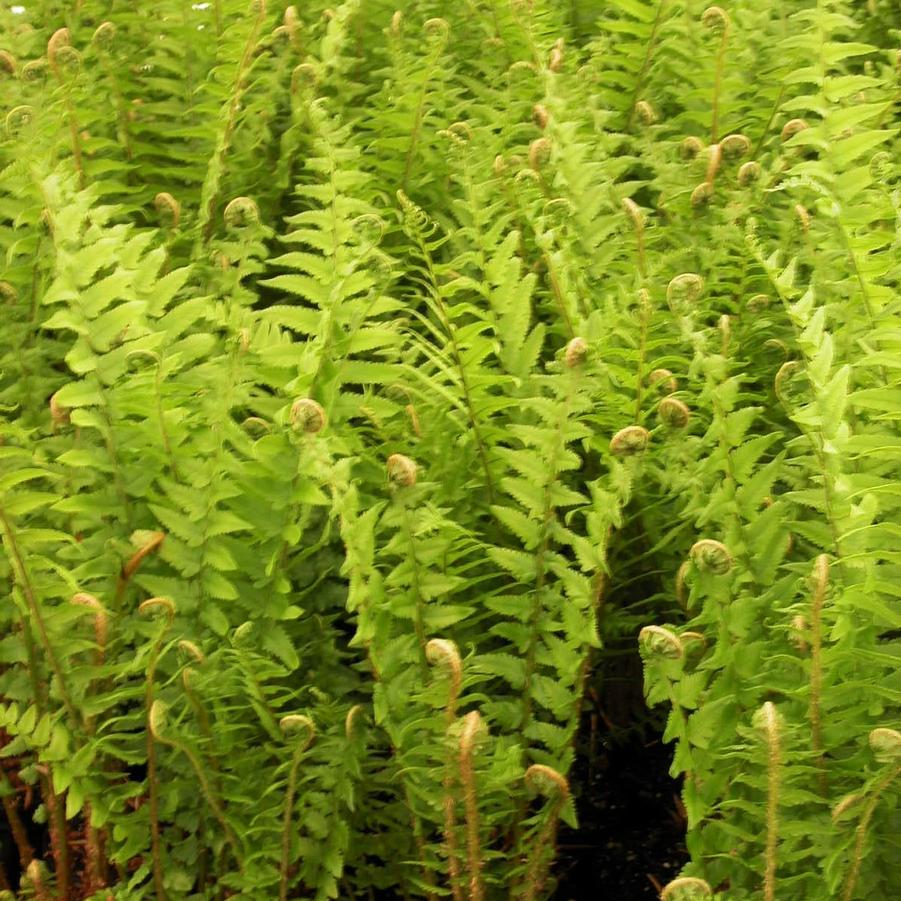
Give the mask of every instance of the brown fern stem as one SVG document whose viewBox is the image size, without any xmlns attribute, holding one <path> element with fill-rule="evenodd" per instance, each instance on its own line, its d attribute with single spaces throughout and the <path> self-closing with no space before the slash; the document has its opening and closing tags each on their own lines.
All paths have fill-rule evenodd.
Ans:
<svg viewBox="0 0 901 901">
<path fill-rule="evenodd" d="M 51 845 L 56 879 L 57 895 L 59 901 L 70 901 L 70 859 L 65 809 L 62 797 L 56 793 L 53 787 L 52 773 L 48 765 L 42 766 L 41 782 L 42 792 L 49 816 Z M 36 861 L 32 861 L 32 868 Z"/>
<path fill-rule="evenodd" d="M 15 796 L 11 794 L 6 794 L 0 799 L 17 852 L 21 869 L 25 870 L 34 858 L 34 851 L 30 843 L 25 827 L 19 814 Z M 11 786 L 5 774 L 0 774 L 0 782 L 5 790 L 11 790 Z"/>
</svg>

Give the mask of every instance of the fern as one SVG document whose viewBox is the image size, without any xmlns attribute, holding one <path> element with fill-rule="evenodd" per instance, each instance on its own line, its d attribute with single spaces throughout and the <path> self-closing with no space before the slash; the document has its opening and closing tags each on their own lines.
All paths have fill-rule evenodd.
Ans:
<svg viewBox="0 0 901 901">
<path fill-rule="evenodd" d="M 0 573 L 9 601 L 0 612 L 0 801 L 15 847 L 0 893 L 35 899 L 449 897 L 457 901 L 546 898 L 563 891 L 556 844 L 594 784 L 581 778 L 581 726 L 602 716 L 625 734 L 661 730 L 682 788 L 689 861 L 661 898 L 897 898 L 898 668 L 897 315 L 899 217 L 897 24 L 887 0 L 704 4 L 684 0 L 480 3 L 161 1 L 152 5 L 38 0 L 0 9 L 0 307 Z M 625 724 L 609 713 L 624 694 L 611 672 L 642 662 L 649 714 Z"/>
</svg>

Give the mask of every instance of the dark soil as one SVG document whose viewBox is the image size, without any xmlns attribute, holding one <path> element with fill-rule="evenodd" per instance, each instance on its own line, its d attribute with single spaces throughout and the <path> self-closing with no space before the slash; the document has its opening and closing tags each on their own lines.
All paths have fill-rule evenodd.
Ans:
<svg viewBox="0 0 901 901">
<path fill-rule="evenodd" d="M 560 833 L 560 852 L 555 868 L 560 880 L 554 897 L 560 901 L 584 901 L 608 898 L 626 901 L 657 898 L 660 888 L 677 875 L 687 860 L 678 784 L 667 775 L 671 752 L 658 739 L 647 745 L 631 742 L 604 748 L 597 770 L 589 774 L 583 760 L 577 765 L 573 780 L 580 794 L 577 803 L 580 827 L 578 831 L 565 830 Z"/>
<path fill-rule="evenodd" d="M 605 898 L 626 901 L 658 898 L 661 887 L 677 875 L 688 859 L 684 841 L 685 824 L 680 783 L 668 775 L 673 749 L 660 741 L 660 718 L 646 709 L 641 694 L 641 664 L 637 654 L 626 654 L 600 674 L 597 690 L 590 693 L 584 719 L 578 757 L 570 777 L 579 819 L 579 830 L 562 828 L 559 835 L 559 853 L 554 870 L 558 878 L 555 901 L 585 901 Z"/>
</svg>

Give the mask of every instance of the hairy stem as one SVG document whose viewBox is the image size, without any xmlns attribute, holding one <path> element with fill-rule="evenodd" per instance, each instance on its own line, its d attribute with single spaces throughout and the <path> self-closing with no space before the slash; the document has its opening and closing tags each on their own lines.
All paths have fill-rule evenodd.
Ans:
<svg viewBox="0 0 901 901">
<path fill-rule="evenodd" d="M 469 882 L 469 901 L 484 901 L 484 888 L 482 877 L 481 843 L 476 781 L 473 763 L 474 744 L 481 726 L 481 717 L 478 711 L 473 711 L 464 718 L 463 732 L 461 737 L 459 759 L 460 779 L 463 789 L 466 824 Z"/>
</svg>

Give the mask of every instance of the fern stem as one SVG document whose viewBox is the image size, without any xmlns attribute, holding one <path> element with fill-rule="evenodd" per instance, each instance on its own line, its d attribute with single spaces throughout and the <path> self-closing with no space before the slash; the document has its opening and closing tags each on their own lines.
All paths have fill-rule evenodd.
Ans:
<svg viewBox="0 0 901 901">
<path fill-rule="evenodd" d="M 829 559 L 824 553 L 817 558 L 814 569 L 814 589 L 811 602 L 811 662 L 809 715 L 811 723 L 812 744 L 816 757 L 818 769 L 818 781 L 821 794 L 826 795 L 827 791 L 826 765 L 824 751 L 822 732 L 821 699 L 822 685 L 822 609 L 828 584 L 829 572 Z"/>
<path fill-rule="evenodd" d="M 34 858 L 34 851 L 32 847 L 24 823 L 19 815 L 15 792 L 5 772 L 0 768 L 0 785 L 3 789 L 4 793 L 0 800 L 18 855 L 21 870 L 25 871 Z"/>
<path fill-rule="evenodd" d="M 67 91 L 65 103 L 74 162 L 78 181 L 78 187 L 83 190 L 86 186 L 86 178 L 84 169 L 80 135 L 79 130 L 79 125 L 70 96 Z"/>
<path fill-rule="evenodd" d="M 424 622 L 424 603 L 420 586 L 421 582 L 420 578 L 419 565 L 409 509 L 405 498 L 400 500 L 405 535 L 409 552 L 409 557 L 411 569 L 411 579 L 415 605 L 414 627 L 419 648 L 419 655 L 423 673 L 428 673 L 428 662 L 426 654 L 427 637 Z"/>
<path fill-rule="evenodd" d="M 155 380 L 155 398 L 156 410 L 163 447 L 169 462 L 171 472 L 176 481 L 182 481 L 173 451 L 167 427 L 165 421 L 163 404 L 162 399 L 162 364 L 157 365 Z"/>
<path fill-rule="evenodd" d="M 551 254 L 544 250 L 543 256 L 548 277 L 554 299 L 563 320 L 566 331 L 566 335 L 568 339 L 575 337 L 575 330 L 566 305 L 565 299 Z"/>
<path fill-rule="evenodd" d="M 535 560 L 536 576 L 528 622 L 529 638 L 525 661 L 525 678 L 521 701 L 522 714 L 519 730 L 524 746 L 528 746 L 526 731 L 530 722 L 533 707 L 532 678 L 535 670 L 537 650 L 540 639 L 538 627 L 543 607 L 543 596 L 546 579 L 546 560 L 551 540 L 551 526 L 555 519 L 555 509 L 551 502 L 551 489 L 557 477 L 557 460 L 565 445 L 565 424 L 569 417 L 575 388 L 571 379 L 565 403 L 561 405 L 561 413 L 555 433 L 556 439 L 548 465 L 548 479 L 543 490 L 543 509 L 539 541 Z"/>
<path fill-rule="evenodd" d="M 460 751 L 459 758 L 460 778 L 463 789 L 466 825 L 469 879 L 469 901 L 481 901 L 484 897 L 484 888 L 482 877 L 481 843 L 476 782 L 473 763 L 474 744 L 481 726 L 481 717 L 478 711 L 471 711 L 464 719 L 463 731 L 460 741 Z"/>
<path fill-rule="evenodd" d="M 661 23 L 667 0 L 659 0 L 651 31 L 648 40 L 642 65 L 637 77 L 634 89 L 630 99 L 626 124 L 626 129 L 631 128 L 634 118 L 637 103 L 643 87 L 645 78 L 650 67 L 658 33 Z"/>
<path fill-rule="evenodd" d="M 220 136 L 216 150 L 208 168 L 208 179 L 203 192 L 207 196 L 202 199 L 201 217 L 202 225 L 198 250 L 208 244 L 214 229 L 214 215 L 221 191 L 221 183 L 226 161 L 237 124 L 237 119 L 241 100 L 246 89 L 246 77 L 251 65 L 253 54 L 266 13 L 266 4 L 260 0 L 254 21 L 248 34 L 232 88 L 225 124 Z"/>
<path fill-rule="evenodd" d="M 853 901 L 855 889 L 863 858 L 863 851 L 869 825 L 878 803 L 882 795 L 893 781 L 901 774 L 901 765 L 898 765 L 888 771 L 884 777 L 879 781 L 867 802 L 855 833 L 855 843 L 853 848 L 851 865 L 844 886 L 842 894 L 842 901 Z"/>
<path fill-rule="evenodd" d="M 185 755 L 194 771 L 200 785 L 202 795 L 220 826 L 227 842 L 231 847 L 236 862 L 240 871 L 242 864 L 240 846 L 236 835 L 226 819 L 223 806 L 212 790 L 209 780 L 199 757 L 193 749 L 185 741 L 165 738 L 164 741 Z"/>
<path fill-rule="evenodd" d="M 777 712 L 772 702 L 766 702 L 762 709 L 762 722 L 768 749 L 767 764 L 766 838 L 765 851 L 764 901 L 774 901 L 775 897 L 779 819 L 778 818 L 781 754 L 780 729 Z"/>
<path fill-rule="evenodd" d="M 461 874 L 456 832 L 457 826 L 455 807 L 456 801 L 453 795 L 454 779 L 450 765 L 448 762 L 443 782 L 443 802 L 445 846 L 448 863 L 448 872 L 452 894 L 454 901 L 463 901 L 463 897 L 461 885 Z"/>
<path fill-rule="evenodd" d="M 400 188 L 406 192 L 408 186 L 413 164 L 415 151 L 417 146 L 425 112 L 425 106 L 429 85 L 440 55 L 444 45 L 444 41 L 438 41 L 431 59 L 428 64 L 428 69 L 423 79 L 418 99 L 408 148 L 405 159 L 404 170 Z"/>
<path fill-rule="evenodd" d="M 569 785 L 560 774 L 548 767 L 541 765 L 534 765 L 526 772 L 526 779 L 534 778 L 541 774 L 552 782 L 557 790 L 557 795 L 545 820 L 534 842 L 525 877 L 525 891 L 523 895 L 524 901 L 536 901 L 545 885 L 549 868 L 555 853 L 556 834 L 560 813 L 569 796 Z"/>
<path fill-rule="evenodd" d="M 163 638 L 168 630 L 168 624 L 153 643 L 145 673 L 145 741 L 147 760 L 148 801 L 151 832 L 151 853 L 154 890 L 157 901 L 166 901 L 167 896 L 165 891 L 163 877 L 163 856 L 159 815 L 159 789 L 157 775 L 157 767 L 156 744 L 151 723 L 152 710 L 154 701 L 154 678 Z"/>
<path fill-rule="evenodd" d="M 83 811 L 84 825 L 84 837 L 87 877 L 87 888 L 91 893 L 96 892 L 106 887 L 107 883 L 106 861 L 103 849 L 104 845 L 102 838 L 102 833 L 95 829 L 91 821 L 91 804 L 86 803 Z"/>
<path fill-rule="evenodd" d="M 643 396 L 644 370 L 647 353 L 647 345 L 651 308 L 649 295 L 646 289 L 640 289 L 639 294 L 640 321 L 639 332 L 639 350 L 637 363 L 636 396 L 636 404 L 634 418 L 634 423 L 641 424 L 641 407 Z"/>
<path fill-rule="evenodd" d="M 716 144 L 718 140 L 721 91 L 721 86 L 729 33 L 728 23 L 723 29 L 723 33 L 717 55 L 716 60 L 714 90 L 712 104 L 711 144 Z"/>
<path fill-rule="evenodd" d="M 867 315 L 868 324 L 871 330 L 875 327 L 874 312 L 871 296 L 856 255 L 851 244 L 849 235 L 841 219 L 836 217 L 836 227 L 846 252 L 859 287 L 864 309 Z M 853 330 L 849 323 L 845 322 L 843 326 L 848 338 L 849 344 L 853 336 Z M 883 368 L 883 376 L 886 374 Z"/>
<path fill-rule="evenodd" d="M 298 771 L 302 760 L 305 747 L 300 746 L 294 749 L 291 763 L 285 797 L 282 827 L 281 846 L 279 893 L 279 901 L 286 901 L 288 896 L 291 835 L 291 826 Z"/>
<path fill-rule="evenodd" d="M 454 757 L 453 748 L 449 744 L 445 759 L 445 772 L 442 780 L 445 848 L 452 894 L 454 901 L 463 901 L 459 855 L 457 841 L 456 800 L 453 793 L 454 785 Z M 443 660 L 449 672 L 449 683 L 448 696 L 445 708 L 445 739 L 449 737 L 456 718 L 456 711 L 462 680 L 462 666 L 458 650 L 453 643 L 438 638 L 429 642 L 427 649 L 427 658 L 432 664 Z"/>
<path fill-rule="evenodd" d="M 0 523 L 7 552 L 12 563 L 18 584 L 26 601 L 30 617 L 37 630 L 44 653 L 56 678 L 59 694 L 71 723 L 76 728 L 84 724 L 73 702 L 62 667 L 51 640 L 41 611 L 40 606 L 11 523 L 4 510 L 0 507 Z M 28 628 L 27 624 L 23 624 L 23 628 Z"/>
<path fill-rule="evenodd" d="M 752 154 L 752 158 L 755 159 L 759 156 L 764 140 L 765 140 L 782 104 L 786 89 L 786 85 L 784 83 L 780 88 L 772 108 L 768 119 L 759 137 Z"/>
<path fill-rule="evenodd" d="M 404 802 L 410 813 L 410 824 L 422 871 L 422 880 L 429 888 L 426 892 L 427 901 L 437 901 L 437 896 L 434 890 L 434 878 L 432 870 L 428 865 L 427 847 L 420 818 L 415 811 L 408 783 L 403 779 L 404 789 Z M 405 897 L 409 896 L 405 884 L 403 888 Z"/>
<path fill-rule="evenodd" d="M 67 829 L 65 810 L 61 798 L 56 792 L 53 786 L 52 773 L 49 766 L 45 766 L 41 779 L 42 791 L 49 815 L 52 852 L 54 862 L 58 901 L 70 901 L 70 860 Z"/>
<path fill-rule="evenodd" d="M 471 388 L 454 328 L 451 324 L 446 306 L 441 295 L 431 255 L 423 237 L 417 232 L 417 241 L 424 258 L 434 292 L 434 300 L 450 344 L 451 352 L 460 380 L 467 412 L 486 482 L 487 499 L 490 506 L 494 501 L 495 493 L 494 481 L 490 469 L 485 442 L 479 423 L 476 417 Z"/>
<path fill-rule="evenodd" d="M 23 616 L 20 623 L 26 653 L 27 667 L 33 702 L 38 716 L 42 716 L 45 710 L 47 697 L 46 681 L 39 677 L 38 664 L 35 643 L 27 622 Z M 55 860 L 58 876 L 64 887 L 68 888 L 69 872 L 68 842 L 65 827 L 65 817 L 62 818 L 62 831 L 60 831 L 60 816 L 51 816 L 49 826 L 51 845 Z M 41 765 L 39 769 L 39 780 L 42 796 L 46 799 L 48 812 L 61 810 L 60 805 L 55 803 L 56 797 L 53 785 L 51 768 L 47 765 Z M 11 829 L 16 837 L 15 823 L 22 827 L 22 833 L 15 839 L 20 858 L 27 852 L 30 860 L 21 868 L 25 870 L 35 859 L 29 843 L 28 836 L 14 807 L 8 814 Z M 5 813 L 7 797 L 3 798 Z"/>
<path fill-rule="evenodd" d="M 139 568 L 143 560 L 151 553 L 158 549 L 166 536 L 164 532 L 154 532 L 142 547 L 131 556 L 122 567 L 118 576 L 114 601 L 114 610 L 120 613 L 123 600 L 131 578 Z"/>
</svg>

